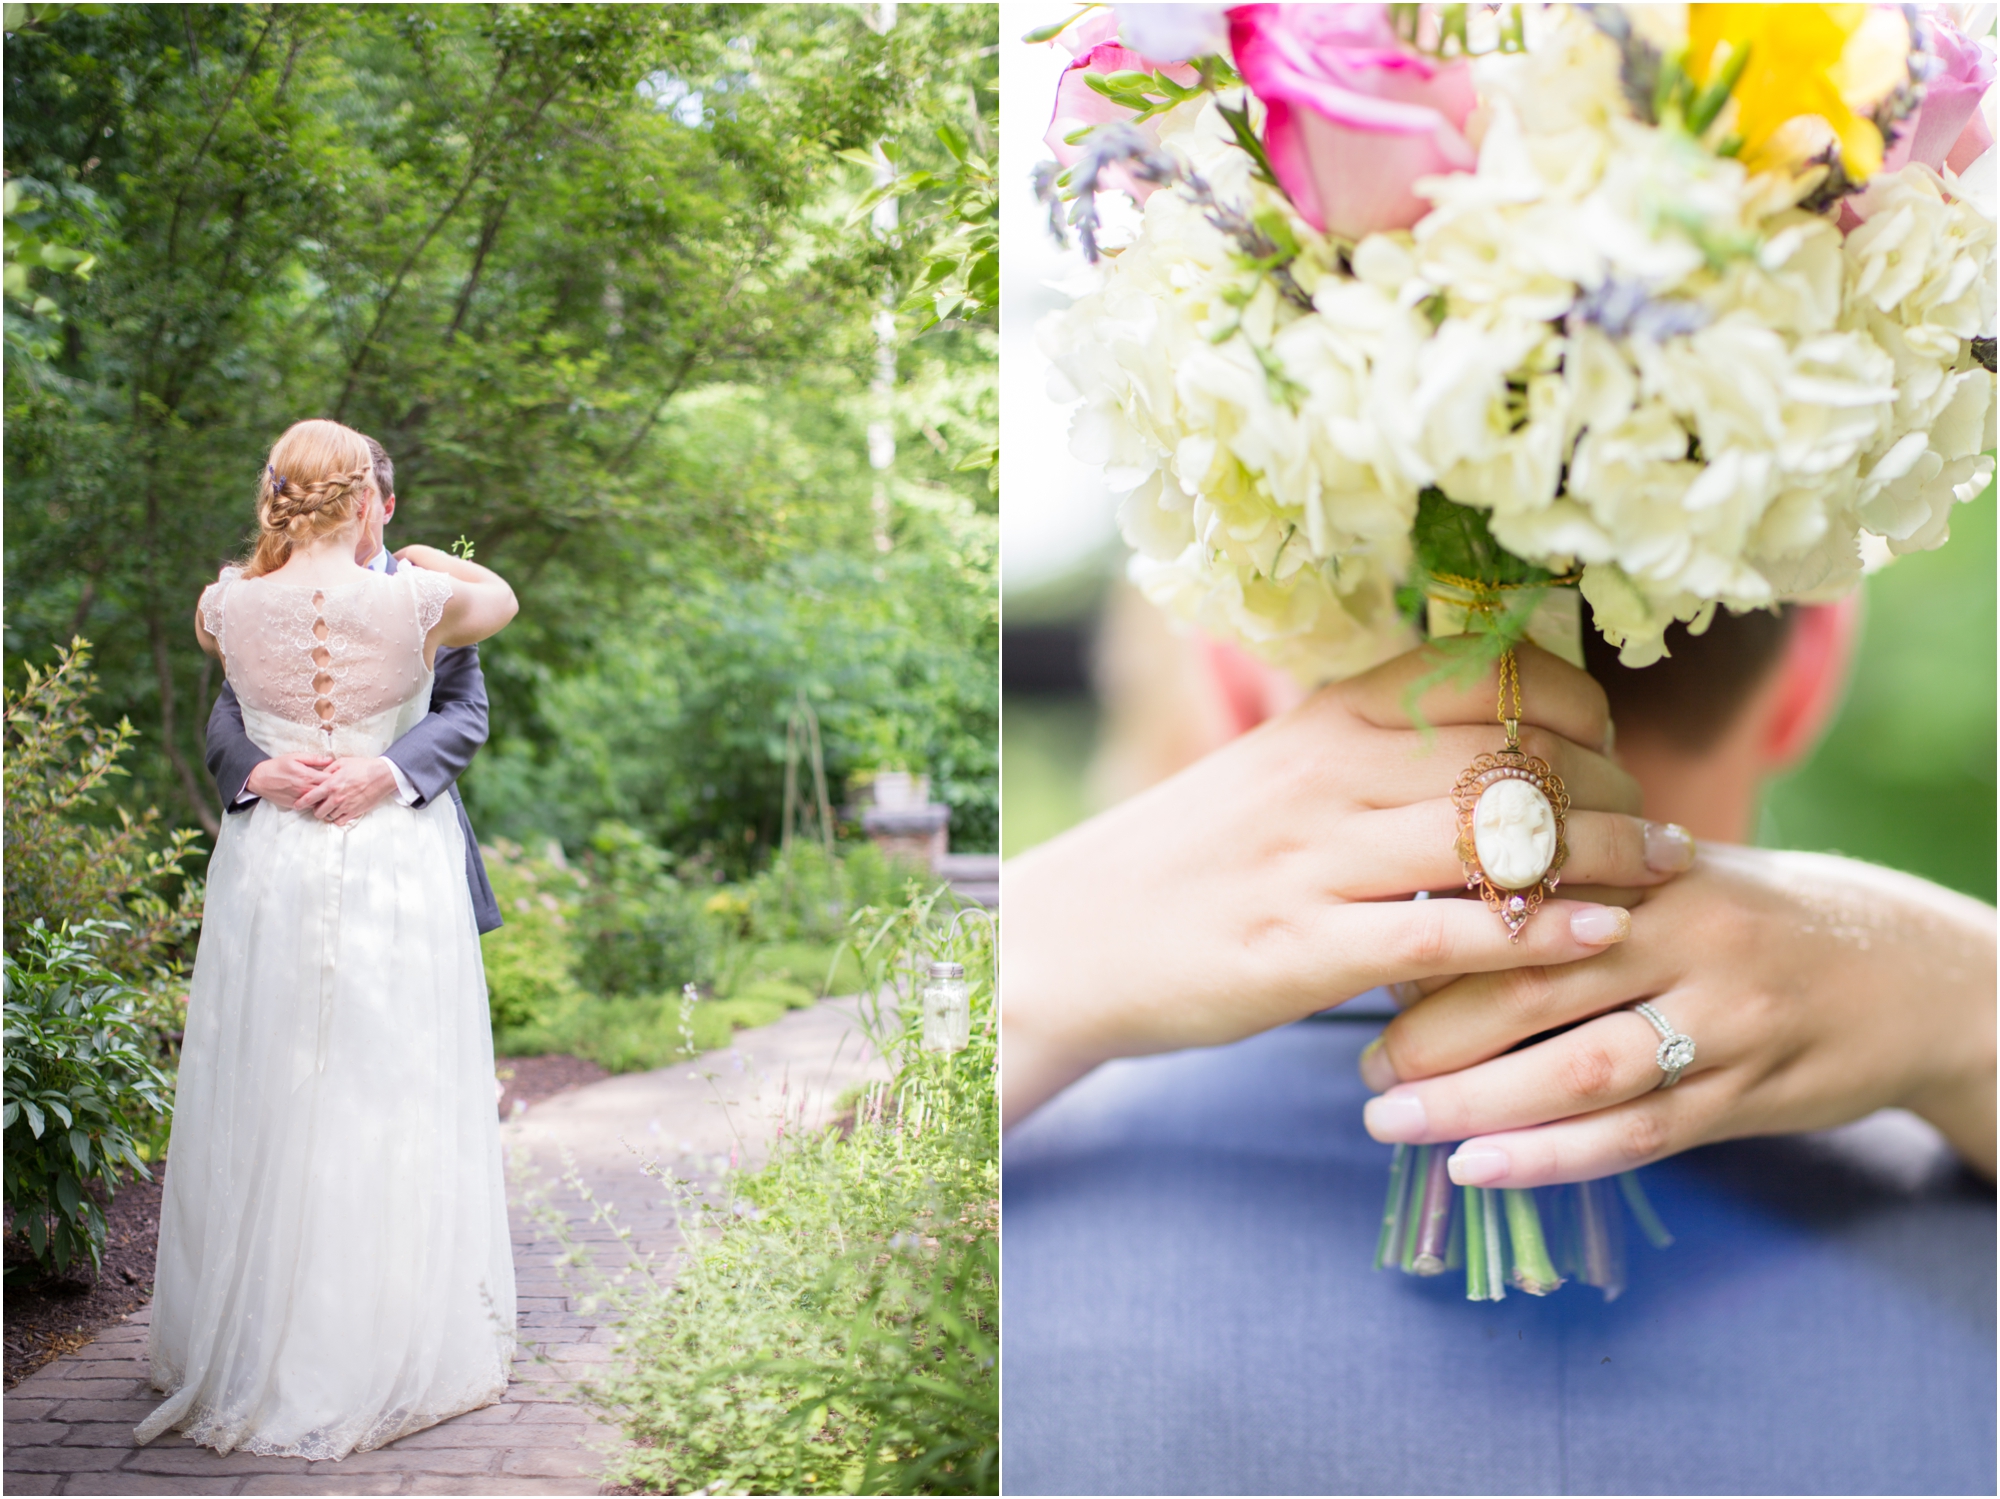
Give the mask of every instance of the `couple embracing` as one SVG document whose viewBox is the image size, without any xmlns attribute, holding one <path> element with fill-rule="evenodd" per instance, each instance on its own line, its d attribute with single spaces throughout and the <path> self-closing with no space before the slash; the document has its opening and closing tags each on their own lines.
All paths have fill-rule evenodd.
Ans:
<svg viewBox="0 0 2000 1499">
<path fill-rule="evenodd" d="M 194 968 L 161 1220 L 149 1356 L 164 1402 L 136 1428 L 141 1443 L 175 1429 L 208 1447 L 325 1460 L 372 1448 L 503 1396 L 513 1351 L 514 1279 L 493 1090 L 492 1044 L 478 936 L 500 918 L 454 784 L 485 736 L 486 701 L 475 645 L 509 623 L 519 607 L 510 586 L 487 568 L 422 545 L 387 553 L 382 532 L 395 507 L 393 470 L 379 443 L 331 420 L 295 423 L 273 446 L 258 486 L 256 551 L 202 593 L 194 624 L 203 649 L 222 662 L 228 686 L 209 723 L 208 762 L 229 808 L 210 863 L 204 924 Z"/>
</svg>

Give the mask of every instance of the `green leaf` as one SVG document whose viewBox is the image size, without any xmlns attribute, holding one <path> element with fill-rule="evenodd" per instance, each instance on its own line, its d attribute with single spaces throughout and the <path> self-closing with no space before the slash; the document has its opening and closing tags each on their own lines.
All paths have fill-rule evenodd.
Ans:
<svg viewBox="0 0 2000 1499">
<path fill-rule="evenodd" d="M 33 1103 L 23 1099 L 20 1106 L 26 1114 L 32 1134 L 38 1140 L 42 1137 L 45 1127 L 45 1121 L 42 1111 Z"/>
<path fill-rule="evenodd" d="M 1549 581 L 1554 575 L 1547 570 L 1512 555 L 1493 538 L 1485 512 L 1449 501 L 1440 490 L 1431 487 L 1421 492 L 1412 537 L 1414 556 L 1419 566 L 1432 575 L 1463 577 L 1488 586 L 1518 585 Z"/>
<path fill-rule="evenodd" d="M 79 1170 L 86 1173 L 90 1170 L 91 1153 L 90 1148 L 90 1137 L 82 1130 L 72 1128 L 67 1135 L 72 1153 L 77 1161 Z"/>
<path fill-rule="evenodd" d="M 81 1199 L 81 1195 L 77 1179 L 66 1170 L 57 1178 L 56 1189 L 57 1199 L 65 1214 L 72 1218 L 76 1216 Z"/>
</svg>

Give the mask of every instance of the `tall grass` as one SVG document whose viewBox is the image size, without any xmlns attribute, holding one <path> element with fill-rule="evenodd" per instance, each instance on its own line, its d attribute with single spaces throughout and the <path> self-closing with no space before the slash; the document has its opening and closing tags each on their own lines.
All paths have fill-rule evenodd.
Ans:
<svg viewBox="0 0 2000 1499">
<path fill-rule="evenodd" d="M 992 929 L 968 922 L 948 932 L 946 892 L 914 895 L 896 912 L 862 911 L 851 930 L 871 1032 L 893 1075 L 858 1094 L 834 1126 L 807 1131 L 788 1118 L 764 1167 L 729 1177 L 721 1202 L 653 1167 L 678 1204 L 685 1246 L 671 1266 L 631 1265 L 620 1275 L 592 1267 L 558 1213 L 541 1213 L 622 1332 L 620 1357 L 583 1394 L 619 1422 L 637 1444 L 606 1477 L 650 1492 L 845 1493 L 996 1493 L 998 1476 L 998 1127 Z M 971 1044 L 955 1055 L 922 1052 L 916 991 L 926 963 L 942 956 L 963 963 L 972 988 Z"/>
</svg>

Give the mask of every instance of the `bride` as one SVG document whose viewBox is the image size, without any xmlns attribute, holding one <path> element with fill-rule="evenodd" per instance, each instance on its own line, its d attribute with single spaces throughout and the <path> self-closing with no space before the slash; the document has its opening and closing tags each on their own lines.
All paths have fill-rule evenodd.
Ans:
<svg viewBox="0 0 2000 1499">
<path fill-rule="evenodd" d="M 173 1428 L 212 1448 L 327 1460 L 370 1449 L 503 1397 L 513 1348 L 514 1280 L 496 1119 L 486 994 L 459 825 L 448 797 L 414 808 L 391 804 L 341 824 L 265 803 L 224 823 L 210 864 L 206 911 L 193 977 L 161 1222 L 150 1352 L 153 1385 L 169 1397 L 136 1428 L 141 1444 Z M 427 712 L 436 650 L 493 636 L 518 610 L 512 589 L 492 571 L 423 546 L 405 549 L 392 576 L 356 564 L 356 539 L 376 499 L 367 438 L 331 420 L 295 424 L 274 445 L 258 490 L 258 546 L 246 567 L 228 567 L 201 597 L 195 624 L 202 648 L 221 660 L 251 736 L 269 754 L 377 755 Z"/>
</svg>

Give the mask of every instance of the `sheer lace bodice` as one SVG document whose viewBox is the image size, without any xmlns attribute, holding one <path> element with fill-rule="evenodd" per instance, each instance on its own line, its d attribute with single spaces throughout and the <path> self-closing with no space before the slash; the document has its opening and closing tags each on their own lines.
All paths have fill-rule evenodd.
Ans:
<svg viewBox="0 0 2000 1499">
<path fill-rule="evenodd" d="M 407 566 L 390 575 L 370 573 L 351 583 L 321 590 L 266 578 L 246 579 L 232 566 L 201 595 L 202 622 L 221 647 L 226 674 L 243 708 L 245 728 L 254 743 L 268 753 L 321 752 L 344 755 L 378 755 L 428 711 L 432 671 L 424 656 L 424 643 L 453 592 L 449 577 Z"/>
</svg>

